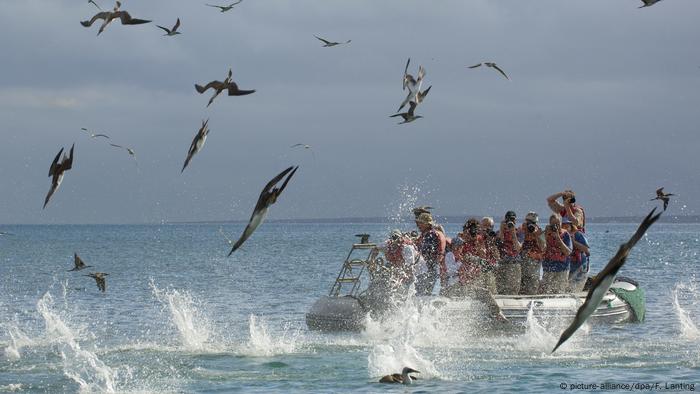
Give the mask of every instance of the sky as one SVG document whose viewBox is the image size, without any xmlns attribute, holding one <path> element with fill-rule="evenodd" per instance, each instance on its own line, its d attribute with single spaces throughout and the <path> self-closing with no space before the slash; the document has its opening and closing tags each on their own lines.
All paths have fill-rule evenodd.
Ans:
<svg viewBox="0 0 700 394">
<path fill-rule="evenodd" d="M 656 203 L 648 201 L 659 186 L 678 195 L 667 210 L 670 215 L 700 215 L 700 163 L 696 152 L 700 145 L 700 23 L 700 1 L 668 0 L 639 10 L 640 0 L 541 1 L 485 0 L 461 1 L 365 0 L 245 0 L 227 14 L 204 5 L 205 1 L 123 0 L 122 10 L 153 23 L 127 27 L 114 22 L 98 37 L 98 24 L 86 29 L 78 23 L 99 11 L 83 0 L 1 0 L 0 5 L 0 138 L 0 224 L 123 223 L 247 220 L 267 180 L 292 164 L 301 166 L 267 219 L 382 217 L 408 213 L 412 204 L 432 205 L 438 215 L 485 214 L 501 217 L 506 210 L 547 212 L 546 196 L 565 189 L 574 189 L 588 216 L 644 216 Z M 415 112 L 425 117 L 401 126 L 392 116 L 405 95 L 401 88 L 404 65 L 410 56 L 412 74 L 421 64 L 428 71 L 423 84 L 433 89 Z M 230 67 L 240 88 L 258 90 L 244 97 L 221 96 L 207 109 L 210 92 L 200 96 L 192 85 L 224 78 Z M 75 160 L 45 210 L 41 209 L 51 182 L 47 172 L 56 152 L 75 143 Z M 203 119 L 209 119 L 210 134 L 203 149 L 180 174 L 191 141 Z M 110 142 L 134 148 L 137 159 L 79 130 L 83 127 L 112 136 Z M 484 61 L 495 61 L 511 78 L 510 82 L 491 69 L 465 67 Z M 165 37 L 155 24 L 171 27 L 179 16 L 182 22 L 179 36 Z M 314 35 L 352 43 L 324 49 Z M 312 150 L 289 147 L 297 142 L 312 145 Z M 105 9 L 113 3 L 96 0 Z"/>
</svg>

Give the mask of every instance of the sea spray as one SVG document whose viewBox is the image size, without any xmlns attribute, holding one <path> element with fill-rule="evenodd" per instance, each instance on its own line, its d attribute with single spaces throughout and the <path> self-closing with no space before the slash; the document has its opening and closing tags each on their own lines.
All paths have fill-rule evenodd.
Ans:
<svg viewBox="0 0 700 394">
<path fill-rule="evenodd" d="M 681 336 L 686 339 L 693 340 L 700 339 L 700 330 L 694 321 L 691 315 L 691 310 L 697 311 L 700 306 L 700 295 L 697 288 L 694 284 L 678 283 L 672 291 L 673 299 L 673 304 L 679 321 Z M 684 309 L 682 304 L 686 305 Z"/>
<path fill-rule="evenodd" d="M 181 344 L 188 350 L 195 351 L 199 351 L 204 350 L 210 337 L 211 332 L 209 320 L 201 312 L 190 293 L 186 291 L 179 291 L 175 289 L 160 290 L 152 280 L 150 284 L 153 294 L 156 298 L 170 313 L 170 317 L 178 332 Z"/>
<path fill-rule="evenodd" d="M 248 343 L 243 346 L 242 352 L 246 355 L 267 357 L 280 354 L 287 354 L 297 352 L 297 345 L 298 333 L 289 335 L 287 329 L 280 335 L 274 336 L 278 339 L 273 338 L 268 331 L 268 327 L 264 320 L 252 314 L 249 316 L 249 333 L 250 337 Z"/>
<path fill-rule="evenodd" d="M 115 382 L 116 372 L 103 363 L 94 353 L 81 348 L 72 329 L 68 326 L 53 308 L 53 297 L 47 292 L 37 303 L 37 310 L 43 319 L 45 324 L 47 338 L 57 346 L 63 360 L 64 374 L 80 385 L 80 391 L 115 392 Z"/>
<path fill-rule="evenodd" d="M 24 347 L 30 346 L 34 344 L 34 341 L 25 334 L 15 325 L 9 324 L 2 324 L 2 326 L 7 332 L 10 338 L 10 342 L 4 350 L 5 357 L 9 360 L 14 361 L 21 359 L 20 350 Z"/>
<path fill-rule="evenodd" d="M 550 352 L 553 348 L 559 338 L 549 332 L 544 325 L 540 323 L 534 313 L 534 308 L 535 302 L 530 302 L 530 304 L 526 320 L 526 330 L 524 334 L 518 337 L 517 341 L 515 343 L 516 348 L 523 351 L 530 351 L 535 350 L 545 352 Z"/>
</svg>

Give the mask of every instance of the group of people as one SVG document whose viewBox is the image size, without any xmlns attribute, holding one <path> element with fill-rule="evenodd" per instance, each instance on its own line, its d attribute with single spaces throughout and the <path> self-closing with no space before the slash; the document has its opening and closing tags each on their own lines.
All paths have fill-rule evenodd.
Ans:
<svg viewBox="0 0 700 394">
<path fill-rule="evenodd" d="M 439 279 L 441 286 L 441 294 L 447 296 L 477 296 L 496 309 L 494 294 L 547 294 L 583 291 L 589 268 L 589 247 L 585 234 L 585 213 L 583 207 L 577 203 L 574 191 L 568 190 L 548 196 L 547 202 L 552 212 L 547 225 L 541 228 L 537 212 L 528 212 L 521 224 L 517 226 L 517 214 L 512 211 L 507 211 L 496 230 L 493 218 L 485 217 L 481 219 L 469 218 L 463 226 L 462 231 L 450 239 L 442 226 L 436 223 L 427 207 L 414 208 L 415 222 L 419 232 L 405 233 L 394 229 L 387 241 L 377 249 L 383 251 L 389 268 L 402 284 L 415 283 L 417 295 L 430 295 Z M 499 315 L 499 311 L 494 308 L 493 313 Z"/>
</svg>

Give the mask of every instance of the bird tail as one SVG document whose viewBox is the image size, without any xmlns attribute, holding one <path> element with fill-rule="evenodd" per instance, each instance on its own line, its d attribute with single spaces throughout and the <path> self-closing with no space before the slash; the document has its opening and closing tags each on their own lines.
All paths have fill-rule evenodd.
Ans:
<svg viewBox="0 0 700 394">
<path fill-rule="evenodd" d="M 195 84 L 195 88 L 197 92 L 201 94 L 202 93 L 204 93 L 206 89 L 202 86 L 201 85 Z"/>
</svg>

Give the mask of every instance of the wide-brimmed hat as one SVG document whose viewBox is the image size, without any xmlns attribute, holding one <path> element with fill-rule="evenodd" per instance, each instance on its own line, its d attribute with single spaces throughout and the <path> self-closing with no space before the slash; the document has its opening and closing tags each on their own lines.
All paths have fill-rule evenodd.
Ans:
<svg viewBox="0 0 700 394">
<path fill-rule="evenodd" d="M 391 239 L 398 239 L 402 237 L 403 235 L 403 234 L 400 230 L 396 229 L 395 229 L 391 231 L 390 236 Z"/>
<path fill-rule="evenodd" d="M 536 212 L 531 212 L 533 211 L 526 213 L 525 220 L 528 221 L 535 223 L 538 223 L 538 216 Z"/>
<path fill-rule="evenodd" d="M 416 217 L 415 222 L 424 224 L 428 224 L 432 225 L 434 222 L 431 214 L 426 212 L 422 213 Z"/>
</svg>

